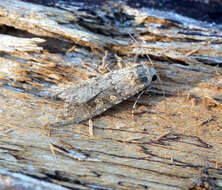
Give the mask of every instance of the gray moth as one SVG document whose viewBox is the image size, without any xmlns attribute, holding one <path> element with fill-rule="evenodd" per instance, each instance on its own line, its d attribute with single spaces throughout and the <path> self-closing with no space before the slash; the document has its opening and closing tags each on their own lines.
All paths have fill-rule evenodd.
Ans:
<svg viewBox="0 0 222 190">
<path fill-rule="evenodd" d="M 102 113 L 108 109 L 128 98 L 136 94 L 149 86 L 154 79 L 155 79 L 157 75 L 155 69 L 147 66 L 143 64 L 137 64 L 130 67 L 127 67 L 119 70 L 115 70 L 106 74 L 90 79 L 83 81 L 76 85 L 70 87 L 66 89 L 57 96 L 65 101 L 64 106 L 64 115 L 68 118 L 72 118 L 72 123 L 77 123 L 91 118 Z"/>
</svg>

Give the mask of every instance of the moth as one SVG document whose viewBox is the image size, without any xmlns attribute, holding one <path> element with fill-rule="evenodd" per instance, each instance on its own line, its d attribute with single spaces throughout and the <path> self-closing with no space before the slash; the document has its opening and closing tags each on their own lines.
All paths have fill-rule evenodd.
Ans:
<svg viewBox="0 0 222 190">
<path fill-rule="evenodd" d="M 64 106 L 64 114 L 66 118 L 72 118 L 72 123 L 79 123 L 85 120 L 90 119 L 102 113 L 108 109 L 121 102 L 138 93 L 149 86 L 153 80 L 157 79 L 157 74 L 155 69 L 147 66 L 143 64 L 137 64 L 130 67 L 127 67 L 119 70 L 115 70 L 106 74 L 90 79 L 83 81 L 76 85 L 70 87 L 66 89 L 57 96 L 65 101 Z"/>
</svg>

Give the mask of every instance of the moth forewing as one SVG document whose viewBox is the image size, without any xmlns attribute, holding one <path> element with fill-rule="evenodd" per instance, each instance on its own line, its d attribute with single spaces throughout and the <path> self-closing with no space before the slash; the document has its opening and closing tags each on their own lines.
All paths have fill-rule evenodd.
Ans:
<svg viewBox="0 0 222 190">
<path fill-rule="evenodd" d="M 64 111 L 66 117 L 72 117 L 75 123 L 79 123 L 80 122 L 91 118 L 102 113 L 111 107 L 136 94 L 141 91 L 145 88 L 149 86 L 154 76 L 156 76 L 156 72 L 154 68 L 147 67 L 147 66 L 142 64 L 138 64 L 133 66 L 110 72 L 104 75 L 99 76 L 95 78 L 84 81 L 77 85 L 72 86 L 59 95 L 59 97 L 65 100 Z"/>
</svg>

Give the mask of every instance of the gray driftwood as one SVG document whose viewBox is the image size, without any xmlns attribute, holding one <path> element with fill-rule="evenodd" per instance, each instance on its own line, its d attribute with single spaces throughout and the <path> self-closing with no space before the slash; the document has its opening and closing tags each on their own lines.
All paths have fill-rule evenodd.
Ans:
<svg viewBox="0 0 222 190">
<path fill-rule="evenodd" d="M 105 4 L 92 11 L 71 6 L 48 7 L 26 3 L 18 0 L 0 0 L 0 106 L 0 189 L 7 189 L 108 189 L 138 189 L 177 190 L 222 189 L 222 154 L 221 150 L 222 138 L 222 95 L 221 57 L 222 41 L 222 33 L 219 27 L 171 13 L 154 10 L 141 10 L 130 7 L 124 4 L 115 3 Z M 84 84 L 83 80 L 94 81 L 101 79 L 105 76 L 113 76 L 105 73 L 115 73 L 126 70 L 135 63 L 149 67 L 154 67 L 161 80 L 153 81 L 147 90 L 139 99 L 134 110 L 134 116 L 131 115 L 133 106 L 137 100 L 137 96 L 130 98 L 100 114 L 91 121 L 78 124 L 59 125 L 68 122 L 63 117 L 63 110 L 67 89 L 73 89 Z M 143 83 L 140 89 L 137 84 L 132 91 L 131 95 L 150 84 L 151 75 L 147 83 Z M 68 93 L 70 98 L 67 105 L 75 109 L 74 96 Z M 111 100 L 123 100 L 124 96 L 111 95 Z M 117 86 L 122 89 L 121 82 L 110 87 Z M 131 82 L 125 84 L 131 89 Z M 61 94 L 59 98 L 55 98 L 55 94 Z M 151 58 L 151 63 L 147 55 Z"/>
</svg>

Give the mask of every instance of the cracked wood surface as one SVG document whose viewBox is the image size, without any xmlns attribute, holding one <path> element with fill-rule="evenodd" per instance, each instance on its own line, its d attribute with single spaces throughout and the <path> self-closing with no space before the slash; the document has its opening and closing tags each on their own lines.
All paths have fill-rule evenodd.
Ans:
<svg viewBox="0 0 222 190">
<path fill-rule="evenodd" d="M 168 12 L 135 9 L 126 5 L 112 2 L 99 7 L 93 12 L 89 10 L 71 6 L 66 6 L 59 8 L 31 4 L 16 0 L 0 0 L 0 55 L 0 160 L 0 189 L 39 189 L 171 189 L 175 190 L 216 189 L 222 189 L 222 153 L 221 149 L 222 139 L 222 119 L 221 115 L 222 99 L 222 77 L 221 73 L 222 55 L 222 32 L 212 25 Z M 63 101 L 55 98 L 55 95 L 73 85 L 113 70 L 133 65 L 134 63 L 143 64 L 154 67 L 157 71 L 160 80 L 153 83 L 139 99 L 135 108 L 133 108 L 138 96 L 132 97 L 89 121 L 78 124 L 55 126 L 49 124 L 56 122 L 65 122 L 63 111 Z M 152 59 L 151 63 L 147 55 Z"/>
</svg>

